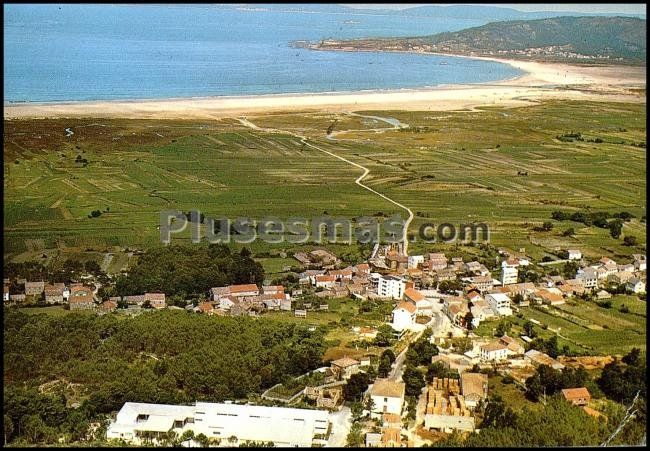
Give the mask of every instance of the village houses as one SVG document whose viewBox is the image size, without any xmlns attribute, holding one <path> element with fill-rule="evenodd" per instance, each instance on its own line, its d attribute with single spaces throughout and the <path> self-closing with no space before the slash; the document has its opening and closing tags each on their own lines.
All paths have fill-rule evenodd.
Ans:
<svg viewBox="0 0 650 451">
<path fill-rule="evenodd" d="M 381 419 L 383 414 L 389 413 L 401 416 L 405 393 L 405 384 L 402 382 L 398 382 L 382 378 L 377 378 L 374 382 L 370 391 L 370 395 L 373 405 L 371 416 L 373 418 Z"/>
</svg>

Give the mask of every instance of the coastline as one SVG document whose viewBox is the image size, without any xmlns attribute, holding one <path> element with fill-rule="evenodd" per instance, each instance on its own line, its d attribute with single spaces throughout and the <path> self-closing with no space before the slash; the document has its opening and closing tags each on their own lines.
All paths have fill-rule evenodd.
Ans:
<svg viewBox="0 0 650 451">
<path fill-rule="evenodd" d="M 547 63 L 463 55 L 435 54 L 440 55 L 492 61 L 510 65 L 524 74 L 504 80 L 471 84 L 449 84 L 432 87 L 366 91 L 203 97 L 159 99 L 140 99 L 89 101 L 4 103 L 4 119 L 72 117 L 86 117 L 178 119 L 220 118 L 248 114 L 323 111 L 336 112 L 354 110 L 390 109 L 436 111 L 471 109 L 486 105 L 511 107 L 527 105 L 545 99 L 645 102 L 646 66 L 582 66 L 559 63 Z M 636 93 L 630 89 L 643 89 L 643 94 Z"/>
</svg>

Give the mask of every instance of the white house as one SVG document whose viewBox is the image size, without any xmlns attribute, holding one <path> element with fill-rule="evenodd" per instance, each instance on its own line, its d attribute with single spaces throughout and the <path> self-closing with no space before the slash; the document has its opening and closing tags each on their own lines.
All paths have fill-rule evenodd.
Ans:
<svg viewBox="0 0 650 451">
<path fill-rule="evenodd" d="M 487 301 L 480 299 L 481 300 L 472 301 L 472 306 L 470 309 L 472 316 L 472 326 L 475 328 L 479 326 L 481 322 L 495 318 L 496 316 L 494 311 Z"/>
<path fill-rule="evenodd" d="M 404 280 L 398 277 L 390 276 L 380 276 L 378 280 L 377 292 L 380 297 L 385 297 L 395 299 L 401 299 L 404 293 L 405 288 L 405 284 Z"/>
<path fill-rule="evenodd" d="M 508 316 L 512 315 L 511 304 L 510 298 L 506 294 L 502 293 L 489 293 L 485 295 L 485 299 L 489 304 L 492 309 L 500 316 Z"/>
<path fill-rule="evenodd" d="M 234 436 L 239 444 L 251 441 L 273 442 L 276 446 L 311 447 L 314 443 L 314 436 L 326 434 L 329 426 L 329 415 L 327 411 L 290 408 L 199 402 L 192 406 L 136 403 L 127 402 L 118 413 L 116 420 L 109 425 L 107 432 L 107 439 L 122 439 L 131 444 L 140 445 L 146 443 L 146 437 L 152 437 L 155 445 L 156 438 L 172 430 L 179 435 L 191 429 L 195 435 L 203 434 L 210 438 L 226 440 Z"/>
<path fill-rule="evenodd" d="M 487 344 L 480 346 L 480 356 L 481 360 L 486 361 L 498 361 L 505 360 L 508 355 L 508 349 L 506 345 L 499 341 L 494 341 Z"/>
<path fill-rule="evenodd" d="M 232 300 L 235 298 L 225 297 L 220 297 L 218 301 L 219 303 L 218 305 L 220 309 L 227 310 L 231 309 L 235 304 L 236 303 Z"/>
<path fill-rule="evenodd" d="M 645 283 L 638 278 L 634 277 L 627 282 L 626 287 L 628 290 L 638 294 L 639 293 L 645 293 L 646 290 Z"/>
<path fill-rule="evenodd" d="M 407 288 L 404 292 L 404 299 L 411 302 L 415 305 L 416 309 L 416 315 L 431 315 L 432 313 L 433 302 L 425 297 L 425 296 L 421 291 L 411 288 Z"/>
<path fill-rule="evenodd" d="M 336 283 L 336 277 L 333 275 L 316 275 L 314 278 L 314 283 L 317 288 L 332 288 Z"/>
<path fill-rule="evenodd" d="M 373 418 L 381 419 L 384 413 L 394 414 L 401 417 L 402 408 L 404 400 L 405 390 L 405 383 L 401 382 L 397 382 L 387 379 L 379 378 L 375 380 L 370 391 L 370 395 L 373 402 L 371 416 Z"/>
<path fill-rule="evenodd" d="M 502 285 L 517 283 L 519 260 L 511 257 L 503 261 L 501 265 L 502 267 L 502 272 L 501 281 Z"/>
<path fill-rule="evenodd" d="M 395 307 L 395 308 L 392 312 L 392 320 L 391 325 L 395 330 L 400 331 L 411 328 L 415 323 L 416 319 L 417 309 L 415 305 L 411 302 L 403 301 Z"/>
<path fill-rule="evenodd" d="M 422 255 L 416 255 L 412 256 L 408 256 L 408 268 L 416 268 L 420 265 L 424 263 L 424 256 Z"/>
<path fill-rule="evenodd" d="M 572 249 L 568 249 L 567 252 L 567 259 L 570 260 L 581 260 L 582 256 L 581 251 L 579 250 Z"/>
</svg>

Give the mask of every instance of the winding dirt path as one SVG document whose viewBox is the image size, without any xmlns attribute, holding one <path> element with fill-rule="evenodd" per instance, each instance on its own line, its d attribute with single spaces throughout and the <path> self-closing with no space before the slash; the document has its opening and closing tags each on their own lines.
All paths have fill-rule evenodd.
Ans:
<svg viewBox="0 0 650 451">
<path fill-rule="evenodd" d="M 355 181 L 357 185 L 363 188 L 406 211 L 409 215 L 404 224 L 402 238 L 404 255 L 408 255 L 408 228 L 413 219 L 414 215 L 412 211 L 406 206 L 362 183 L 362 180 L 370 173 L 369 169 L 357 163 L 322 148 L 309 142 L 307 137 L 290 131 L 283 130 L 272 128 L 261 128 L 244 117 L 241 117 L 237 120 L 243 125 L 257 131 L 289 134 L 298 138 L 305 145 L 319 151 L 327 154 L 364 171 Z M 366 116 L 354 113 L 346 113 L 351 115 L 379 120 L 387 123 L 392 126 L 380 129 L 362 130 L 365 131 L 377 131 L 390 130 L 408 127 L 408 125 L 400 123 L 398 120 L 390 118 L 384 118 L 376 116 Z M 330 134 L 329 139 L 335 140 Z M 344 132 L 340 130 L 338 133 Z"/>
</svg>

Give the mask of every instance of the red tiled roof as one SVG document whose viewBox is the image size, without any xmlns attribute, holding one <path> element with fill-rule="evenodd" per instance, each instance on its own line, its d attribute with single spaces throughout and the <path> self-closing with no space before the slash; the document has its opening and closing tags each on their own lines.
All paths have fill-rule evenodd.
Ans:
<svg viewBox="0 0 650 451">
<path fill-rule="evenodd" d="M 203 302 L 199 304 L 198 303 L 198 308 L 201 312 L 205 313 L 210 312 L 215 309 L 214 308 L 213 305 L 209 302 Z"/>
<path fill-rule="evenodd" d="M 397 309 L 403 308 L 411 313 L 415 313 L 416 311 L 417 310 L 415 305 L 410 302 L 403 301 L 398 304 L 396 308 Z"/>
<path fill-rule="evenodd" d="M 229 287 L 230 293 L 236 293 L 247 292 L 258 291 L 258 288 L 256 284 L 243 284 L 241 285 L 230 285 Z"/>
<path fill-rule="evenodd" d="M 412 288 L 407 288 L 404 292 L 404 296 L 407 297 L 413 301 L 416 302 L 424 299 L 426 297 L 420 292 Z"/>
<path fill-rule="evenodd" d="M 274 293 L 266 293 L 262 295 L 262 299 L 265 300 L 285 300 L 286 298 L 285 293 L 283 292 L 276 292 Z"/>
<path fill-rule="evenodd" d="M 540 289 L 542 290 L 538 290 L 538 295 L 544 299 L 550 302 L 555 302 L 564 300 L 562 296 L 544 289 Z"/>
<path fill-rule="evenodd" d="M 586 387 L 580 387 L 577 388 L 562 389 L 562 394 L 566 400 L 575 400 L 587 398 L 590 398 L 590 394 Z"/>
</svg>

